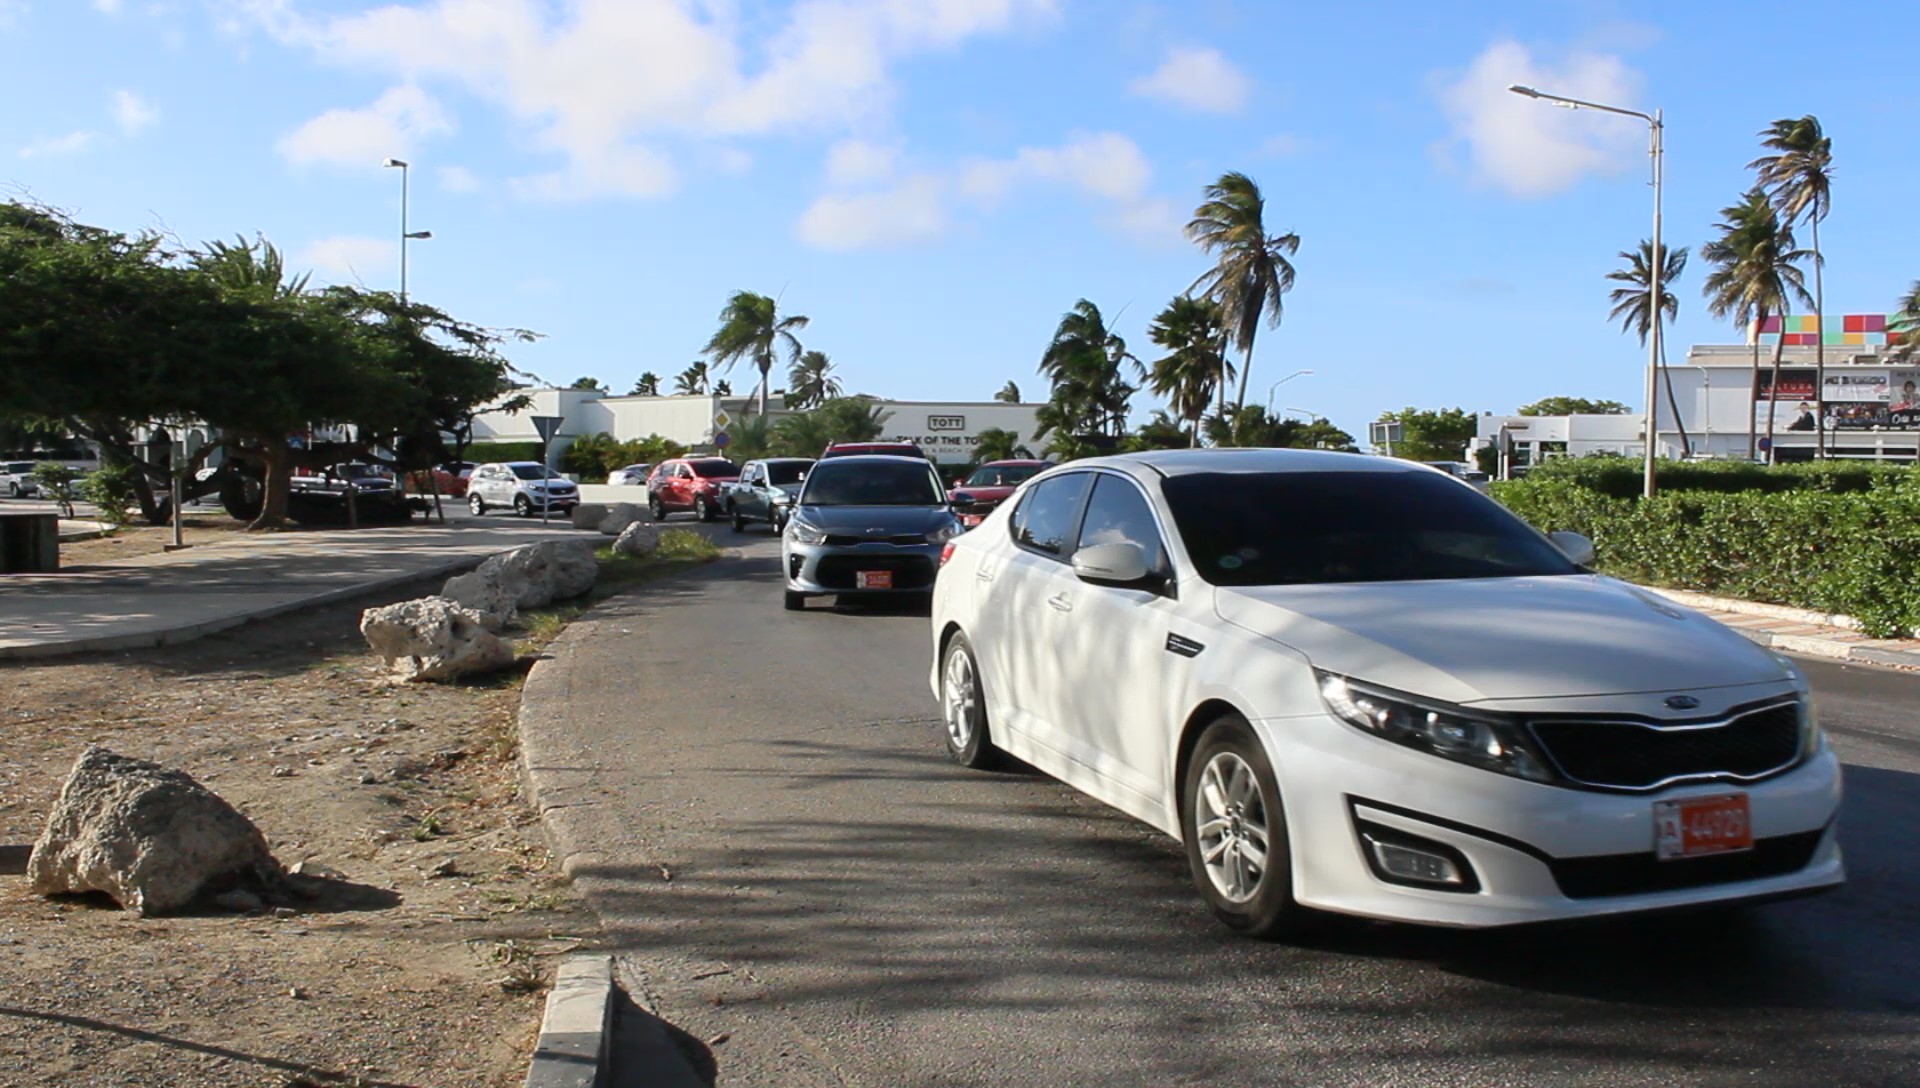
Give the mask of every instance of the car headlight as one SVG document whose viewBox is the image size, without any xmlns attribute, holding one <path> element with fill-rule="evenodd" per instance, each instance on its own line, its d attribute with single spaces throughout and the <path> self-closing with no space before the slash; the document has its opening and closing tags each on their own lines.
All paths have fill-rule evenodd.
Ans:
<svg viewBox="0 0 1920 1088">
<path fill-rule="evenodd" d="M 943 544 L 962 534 L 966 528 L 956 519 L 950 521 L 944 525 L 930 531 L 926 535 L 927 542 L 937 544 Z"/>
<path fill-rule="evenodd" d="M 1800 747 L 1799 760 L 1804 761 L 1811 758 L 1819 751 L 1824 739 L 1823 734 L 1818 724 L 1815 704 L 1810 692 L 1802 691 L 1799 695 L 1797 704 L 1799 721 Z"/>
<path fill-rule="evenodd" d="M 1546 782 L 1556 777 L 1517 724 L 1477 715 L 1463 708 L 1391 694 L 1331 673 L 1316 671 L 1323 702 L 1336 717 L 1360 730 L 1439 757 L 1528 780 Z"/>
<path fill-rule="evenodd" d="M 820 545 L 826 542 L 826 533 L 821 529 L 803 521 L 795 519 L 789 522 L 786 530 L 787 534 L 795 543 L 809 545 Z"/>
</svg>

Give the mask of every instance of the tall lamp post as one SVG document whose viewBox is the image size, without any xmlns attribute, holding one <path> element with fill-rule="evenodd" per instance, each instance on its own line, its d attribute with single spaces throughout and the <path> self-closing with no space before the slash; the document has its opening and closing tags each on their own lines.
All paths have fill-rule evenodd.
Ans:
<svg viewBox="0 0 1920 1088">
<path fill-rule="evenodd" d="M 431 231 L 408 232 L 408 207 L 409 162 L 389 157 L 383 164 L 385 168 L 399 168 L 402 173 L 402 195 L 400 225 L 400 297 L 404 306 L 408 298 L 407 279 L 407 241 L 418 239 L 432 238 Z"/>
<path fill-rule="evenodd" d="M 1513 85 L 1508 89 L 1514 93 L 1571 109 L 1589 109 L 1637 118 L 1646 122 L 1650 131 L 1650 151 L 1654 208 L 1650 268 L 1650 294 L 1652 335 L 1649 340 L 1649 359 L 1646 379 L 1645 446 L 1643 495 L 1650 498 L 1655 494 L 1655 444 L 1657 436 L 1657 372 L 1663 335 L 1662 318 L 1662 275 L 1664 260 L 1662 245 L 1663 126 L 1662 111 L 1656 109 L 1652 114 L 1545 93 L 1527 86 Z"/>
<path fill-rule="evenodd" d="M 1273 400 L 1278 386 L 1298 377 L 1315 374 L 1312 369 L 1301 369 L 1287 375 L 1271 384 L 1266 404 L 1266 414 L 1271 419 Z"/>
</svg>

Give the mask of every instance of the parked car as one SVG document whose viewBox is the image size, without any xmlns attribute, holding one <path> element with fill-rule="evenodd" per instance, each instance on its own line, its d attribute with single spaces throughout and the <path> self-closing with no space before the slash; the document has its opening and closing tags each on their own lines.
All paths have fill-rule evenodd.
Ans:
<svg viewBox="0 0 1920 1088">
<path fill-rule="evenodd" d="M 1182 841 L 1198 893 L 1226 925 L 1255 934 L 1281 934 L 1308 908 L 1428 924 L 1480 927 L 1723 904 L 1832 889 L 1845 879 L 1836 827 L 1840 766 L 1817 726 L 1806 680 L 1790 661 L 1636 587 L 1586 570 L 1593 545 L 1573 533 L 1539 534 L 1495 502 L 1411 462 L 1306 450 L 1185 450 L 1085 459 L 1046 474 L 947 549 L 932 603 L 933 675 L 951 758 L 979 768 L 1007 752 Z"/>
<path fill-rule="evenodd" d="M 617 486 L 642 486 L 646 484 L 652 469 L 650 464 L 634 464 L 615 469 L 609 474 L 607 484 Z"/>
<path fill-rule="evenodd" d="M 1020 485 L 1050 466 L 1047 461 L 1020 459 L 988 462 L 977 467 L 965 478 L 957 482 L 948 497 L 962 521 L 969 528 L 976 526 L 1002 502 L 1009 498 Z"/>
<path fill-rule="evenodd" d="M 798 493 L 808 470 L 817 462 L 807 458 L 768 458 L 748 462 L 741 468 L 738 480 L 724 487 L 722 497 L 723 506 L 735 532 L 744 532 L 749 521 L 763 521 L 771 524 L 776 534 L 783 531 L 793 500 Z"/>
<path fill-rule="evenodd" d="M 383 466 L 352 462 L 342 462 L 322 467 L 297 466 L 289 481 L 288 514 L 293 520 L 307 524 L 386 523 L 405 522 L 411 515 L 411 511 L 392 474 Z"/>
<path fill-rule="evenodd" d="M 493 507 L 509 508 L 525 518 L 546 509 L 563 514 L 570 512 L 579 502 L 578 486 L 538 462 L 483 463 L 474 469 L 468 481 L 468 506 L 475 516 L 483 515 Z"/>
<path fill-rule="evenodd" d="M 448 463 L 434 466 L 429 470 L 415 470 L 405 477 L 406 490 L 415 495 L 430 496 L 437 492 L 443 498 L 464 498 L 468 490 L 470 476 L 473 466 L 469 463 Z"/>
<path fill-rule="evenodd" d="M 802 610 L 808 598 L 817 595 L 850 596 L 926 595 L 931 590 L 942 547 L 965 530 L 949 507 L 934 467 L 924 459 L 873 455 L 822 460 L 810 468 L 783 532 L 784 608 Z"/>
<path fill-rule="evenodd" d="M 729 460 L 716 457 L 694 457 L 668 460 L 657 466 L 647 482 L 649 509 L 655 521 L 663 521 L 671 512 L 692 511 L 701 522 L 715 520 L 722 509 L 722 488 L 738 479 L 739 467 Z"/>
<path fill-rule="evenodd" d="M 909 442 L 875 442 L 840 442 L 830 443 L 821 454 L 822 459 L 850 456 L 877 455 L 906 456 L 927 459 L 926 453 L 919 445 Z"/>
<path fill-rule="evenodd" d="M 0 483 L 8 496 L 18 498 L 38 495 L 41 489 L 37 479 L 33 474 L 37 463 L 30 461 L 0 462 Z"/>
<path fill-rule="evenodd" d="M 1490 476 L 1465 462 L 1443 461 L 1420 462 L 1428 467 L 1444 472 L 1468 484 L 1481 493 L 1486 494 L 1490 492 Z"/>
</svg>

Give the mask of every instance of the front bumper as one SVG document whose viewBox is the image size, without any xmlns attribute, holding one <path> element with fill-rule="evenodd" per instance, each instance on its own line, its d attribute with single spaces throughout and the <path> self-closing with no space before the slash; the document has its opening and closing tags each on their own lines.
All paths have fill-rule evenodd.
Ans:
<svg viewBox="0 0 1920 1088">
<path fill-rule="evenodd" d="M 808 545 L 799 543 L 784 537 L 782 567 L 789 591 L 813 594 L 845 596 L 931 595 L 943 544 L 931 543 L 910 544 L 876 543 Z M 858 576 L 863 572 L 888 572 L 891 576 L 892 588 L 861 588 Z"/>
<path fill-rule="evenodd" d="M 1835 830 L 1841 787 L 1838 761 L 1824 743 L 1812 759 L 1781 775 L 1752 784 L 1699 783 L 1643 794 L 1591 792 L 1524 781 L 1441 759 L 1357 731 L 1328 715 L 1255 721 L 1254 726 L 1274 758 L 1292 841 L 1295 896 L 1305 906 L 1377 918 L 1446 926 L 1485 927 L 1616 915 L 1802 894 L 1837 887 L 1845 877 Z M 1654 855 L 1654 802 L 1735 793 L 1749 795 L 1755 849 L 1738 853 L 1661 861 Z M 1368 862 L 1361 831 L 1381 831 L 1441 845 L 1459 856 L 1472 870 L 1471 890 L 1446 890 L 1388 881 Z"/>
<path fill-rule="evenodd" d="M 536 510 L 545 506 L 554 509 L 571 508 L 580 502 L 577 491 L 556 494 L 534 491 L 522 492 Z"/>
</svg>

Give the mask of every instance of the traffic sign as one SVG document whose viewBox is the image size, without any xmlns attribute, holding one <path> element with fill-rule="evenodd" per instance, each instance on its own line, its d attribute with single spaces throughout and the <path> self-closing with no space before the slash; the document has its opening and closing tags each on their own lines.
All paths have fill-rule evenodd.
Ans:
<svg viewBox="0 0 1920 1088">
<path fill-rule="evenodd" d="M 730 435 L 724 431 L 720 431 L 715 434 L 714 441 L 715 448 L 724 449 L 730 445 Z"/>
<path fill-rule="evenodd" d="M 718 429 L 723 431 L 732 423 L 732 417 L 724 409 L 717 411 L 713 419 L 714 426 Z"/>
<path fill-rule="evenodd" d="M 1770 450 L 1773 444 L 1771 438 L 1763 437 L 1758 438 L 1757 445 L 1758 450 L 1764 452 Z"/>
<path fill-rule="evenodd" d="M 564 417 L 558 416 L 541 416 L 537 415 L 529 417 L 542 442 L 550 442 L 557 432 L 558 428 L 564 421 Z"/>
</svg>

